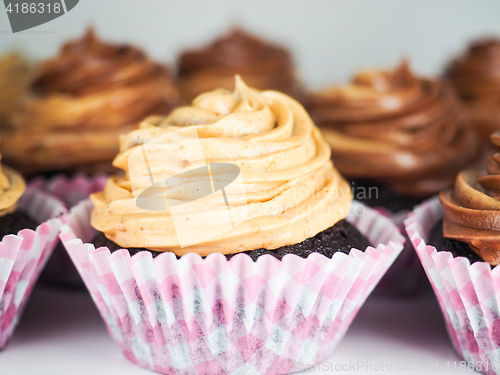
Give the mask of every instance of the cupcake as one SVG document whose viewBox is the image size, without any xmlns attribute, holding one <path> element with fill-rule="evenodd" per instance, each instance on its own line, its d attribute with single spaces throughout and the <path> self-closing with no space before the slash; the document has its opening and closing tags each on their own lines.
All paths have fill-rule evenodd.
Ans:
<svg viewBox="0 0 500 375">
<path fill-rule="evenodd" d="M 454 188 L 440 193 L 439 198 L 434 198 L 417 207 L 405 222 L 408 233 L 437 296 L 451 340 L 455 349 L 460 356 L 478 371 L 488 374 L 500 374 L 500 321 L 498 299 L 500 292 L 498 263 L 500 263 L 499 247 L 500 228 L 498 224 L 500 216 L 500 204 L 498 200 L 498 192 L 500 188 L 500 154 L 498 151 L 488 159 L 487 168 L 463 170 L 457 177 Z M 490 137 L 497 150 L 500 146 L 500 132 L 496 132 Z"/>
<path fill-rule="evenodd" d="M 199 95 L 190 106 L 177 108 L 167 117 L 150 117 L 138 129 L 121 138 L 120 152 L 113 163 L 125 171 L 124 175 L 110 177 L 104 190 L 73 208 L 62 231 L 61 239 L 93 297 L 114 339 L 128 358 L 141 366 L 164 374 L 177 373 L 206 374 L 288 373 L 298 364 L 309 365 L 320 362 L 330 354 L 341 339 L 367 296 L 401 250 L 403 238 L 389 220 L 359 203 L 351 203 L 350 187 L 333 166 L 328 146 L 302 106 L 289 96 L 275 91 L 259 91 L 248 87 L 237 77 L 235 92 L 222 89 Z M 355 213 L 345 220 L 350 209 Z"/>
<path fill-rule="evenodd" d="M 147 115 L 168 113 L 177 98 L 177 93 L 171 84 L 168 69 L 150 60 L 140 49 L 127 45 L 106 44 L 100 40 L 90 28 L 82 38 L 65 44 L 57 56 L 41 63 L 30 87 L 30 91 L 12 116 L 10 128 L 2 130 L 2 153 L 6 162 L 27 175 L 49 172 L 53 173 L 63 171 L 70 174 L 80 171 L 92 173 L 107 167 L 118 150 L 118 136 L 131 130 Z"/>
<path fill-rule="evenodd" d="M 461 101 L 464 114 L 469 120 L 470 124 L 478 134 L 486 146 L 490 146 L 489 139 L 490 134 L 496 130 L 500 130 L 500 39 L 491 38 L 477 41 L 471 44 L 468 50 L 449 64 L 446 70 L 445 75 L 457 92 Z"/>
<path fill-rule="evenodd" d="M 14 330 L 18 323 L 25 305 L 28 299 L 40 273 L 53 250 L 58 239 L 59 229 L 62 223 L 60 219 L 55 217 L 66 211 L 63 204 L 53 197 L 44 192 L 32 187 L 27 188 L 21 174 L 1 163 L 0 168 L 0 235 L 2 239 L 0 246 L 0 351 L 4 348 L 12 336 Z"/>
<path fill-rule="evenodd" d="M 268 43 L 239 29 L 233 29 L 227 34 L 205 47 L 197 50 L 189 50 L 181 54 L 178 60 L 178 73 L 176 81 L 180 94 L 184 101 L 189 103 L 199 94 L 221 87 L 229 90 L 233 89 L 234 75 L 239 74 L 251 86 L 260 89 L 270 89 L 277 90 L 300 99 L 300 86 L 297 80 L 291 55 L 287 50 L 279 46 Z"/>
<path fill-rule="evenodd" d="M 312 96 L 311 115 L 322 131 L 332 150 L 332 158 L 338 170 L 358 187 L 369 186 L 378 187 L 378 196 L 353 196 L 371 206 L 382 206 L 393 212 L 412 208 L 414 204 L 451 186 L 457 173 L 477 159 L 479 149 L 476 140 L 460 117 L 455 98 L 447 85 L 440 81 L 414 76 L 407 63 L 403 63 L 392 71 L 363 71 L 357 74 L 349 85 L 329 88 Z"/>
<path fill-rule="evenodd" d="M 456 99 L 447 85 L 439 80 L 418 77 L 411 72 L 407 62 L 403 61 L 395 70 L 368 70 L 359 72 L 348 85 L 330 88 L 312 95 L 309 102 L 311 115 L 321 129 L 326 140 L 332 148 L 332 158 L 337 169 L 351 181 L 354 198 L 378 209 L 394 219 L 402 228 L 402 220 L 413 206 L 444 189 L 451 187 L 458 171 L 478 159 L 479 148 L 475 136 L 460 116 Z M 381 291 L 406 293 L 418 290 L 425 278 L 412 249 L 408 246 L 379 286 Z"/>
<path fill-rule="evenodd" d="M 6 128 L 13 109 L 28 89 L 31 78 L 31 68 L 23 58 L 22 56 L 16 53 L 10 53 L 0 58 L 0 129 Z"/>
</svg>

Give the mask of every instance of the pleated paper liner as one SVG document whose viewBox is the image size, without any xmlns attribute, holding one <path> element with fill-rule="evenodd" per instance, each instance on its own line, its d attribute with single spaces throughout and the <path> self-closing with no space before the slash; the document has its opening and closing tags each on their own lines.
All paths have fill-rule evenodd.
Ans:
<svg viewBox="0 0 500 375">
<path fill-rule="evenodd" d="M 70 208 L 82 200 L 87 199 L 91 193 L 103 190 L 106 183 L 107 177 L 105 174 L 98 174 L 94 176 L 87 176 L 82 174 L 78 174 L 72 177 L 60 174 L 48 179 L 41 177 L 36 177 L 30 181 L 30 186 L 35 186 L 49 192 L 64 202 L 67 208 Z M 85 287 L 73 263 L 69 257 L 62 243 L 58 242 L 54 251 L 40 277 L 40 281 L 47 284 L 78 290 L 85 290 Z"/>
<path fill-rule="evenodd" d="M 22 314 L 25 305 L 37 280 L 40 273 L 58 241 L 58 236 L 62 221 L 58 216 L 63 213 L 67 212 L 62 202 L 44 192 L 29 186 L 19 202 L 19 209 L 23 210 L 34 220 L 41 223 L 35 230 L 23 229 L 17 234 L 12 234 L 4 236 L 0 244 L 0 350 L 4 348 L 10 340 Z"/>
<path fill-rule="evenodd" d="M 48 191 L 63 202 L 69 209 L 82 200 L 87 199 L 90 194 L 104 189 L 108 176 L 102 173 L 93 176 L 89 176 L 82 174 L 78 174 L 74 176 L 70 177 L 60 174 L 48 179 L 41 177 L 36 177 L 30 181 L 30 185 Z"/>
<path fill-rule="evenodd" d="M 375 244 L 379 244 L 377 248 L 369 247 L 363 252 L 352 248 L 349 255 L 338 252 L 330 259 L 315 252 L 306 259 L 287 254 L 281 261 L 269 255 L 261 256 L 255 263 L 245 254 L 236 255 L 228 261 L 221 253 L 214 253 L 204 259 L 194 253 L 190 253 L 177 260 L 173 253 L 164 253 L 153 259 L 150 252 L 144 251 L 132 257 L 126 249 L 112 253 L 105 247 L 96 249 L 89 242 L 97 232 L 88 224 L 92 206 L 88 200 L 73 208 L 61 233 L 61 238 L 92 296 L 113 338 L 128 359 L 142 367 L 164 374 L 280 374 L 292 372 L 294 363 L 309 365 L 317 363 L 330 356 L 350 325 L 360 307 L 401 250 L 404 239 L 389 219 L 357 203 L 353 204 L 350 221 Z"/>
<path fill-rule="evenodd" d="M 500 297 L 500 267 L 492 268 L 487 262 L 477 262 L 471 265 L 468 259 L 464 257 L 455 257 L 448 251 L 437 251 L 435 247 L 427 244 L 431 230 L 443 216 L 443 212 L 437 196 L 418 206 L 405 221 L 406 229 L 413 245 L 421 261 L 428 278 L 433 288 L 442 311 L 448 332 L 453 345 L 459 356 L 472 365 L 479 371 L 489 375 L 494 374 L 500 374 L 500 318 L 498 301 Z"/>
</svg>

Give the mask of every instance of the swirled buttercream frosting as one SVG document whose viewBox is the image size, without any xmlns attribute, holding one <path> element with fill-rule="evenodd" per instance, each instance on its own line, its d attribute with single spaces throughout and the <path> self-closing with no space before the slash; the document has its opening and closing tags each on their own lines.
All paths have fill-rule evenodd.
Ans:
<svg viewBox="0 0 500 375">
<path fill-rule="evenodd" d="M 299 85 L 296 79 L 294 65 L 290 53 L 282 47 L 274 45 L 250 35 L 239 29 L 235 29 L 202 49 L 185 51 L 179 58 L 177 84 L 182 97 L 189 102 L 198 94 L 218 88 L 232 89 L 235 74 L 240 74 L 249 86 L 264 90 L 268 89 L 277 90 L 297 98 L 299 94 Z"/>
<path fill-rule="evenodd" d="M 451 186 L 457 173 L 476 159 L 478 152 L 477 140 L 461 118 L 457 106 L 457 101 L 448 86 L 441 81 L 416 77 L 404 61 L 398 68 L 389 71 L 367 70 L 356 75 L 350 84 L 340 87 L 332 87 L 312 96 L 310 113 L 314 121 L 320 126 L 325 138 L 332 148 L 332 157 L 335 165 L 344 176 L 353 179 L 369 179 L 380 183 L 403 195 L 418 197 L 429 196 Z"/>
<path fill-rule="evenodd" d="M 273 249 L 301 242 L 332 226 L 348 214 L 351 198 L 350 187 L 334 167 L 330 158 L 330 150 L 317 128 L 302 106 L 289 96 L 275 91 L 260 91 L 248 87 L 238 76 L 234 92 L 220 89 L 200 95 L 188 106 L 178 108 L 167 117 L 152 117 L 141 123 L 140 128 L 121 137 L 121 151 L 113 162 L 115 166 L 126 171 L 125 175 L 110 177 L 104 190 L 91 196 L 94 208 L 90 223 L 109 239 L 126 248 L 137 247 L 158 251 L 171 251 L 180 256 L 188 252 L 196 252 L 203 256 L 212 252 L 233 253 L 261 248 Z M 168 206 L 139 204 L 139 200 L 154 186 L 160 186 L 160 194 L 169 202 Z M 182 245 L 182 230 L 187 228 L 189 237 L 199 237 L 187 247 Z M 226 212 L 230 212 L 231 225 L 221 232 L 221 223 Z M 207 182 L 212 186 L 208 195 L 201 191 Z M 209 234 L 204 239 L 199 233 Z"/>
<path fill-rule="evenodd" d="M 90 28 L 82 38 L 65 44 L 58 55 L 40 64 L 29 93 L 12 116 L 11 129 L 3 132 L 2 137 L 5 141 L 2 153 L 9 164 L 25 173 L 65 169 L 69 169 L 77 165 L 111 161 L 118 151 L 118 136 L 136 127 L 139 121 L 148 115 L 169 113 L 178 94 L 171 84 L 168 69 L 152 61 L 140 50 L 132 46 L 103 43 Z"/>
<path fill-rule="evenodd" d="M 484 140 L 489 143 L 489 135 L 494 131 L 500 129 L 500 39 L 491 38 L 477 41 L 471 44 L 468 50 L 448 65 L 445 74 L 458 93 L 463 105 L 463 110 L 465 114 L 470 120 L 471 124 Z"/>
<path fill-rule="evenodd" d="M 497 150 L 488 160 L 487 168 L 482 170 L 474 169 L 465 170 L 459 173 L 456 179 L 454 189 L 441 192 L 440 198 L 444 212 L 443 231 L 444 237 L 464 242 L 485 261 L 495 266 L 500 264 L 500 154 L 498 150 L 500 146 L 500 132 L 497 131 L 491 135 L 491 139 Z"/>
<path fill-rule="evenodd" d="M 18 201 L 25 191 L 26 186 L 23 177 L 16 171 L 0 163 L 0 217 L 16 211 Z"/>
<path fill-rule="evenodd" d="M 22 57 L 22 56 L 16 53 L 10 53 L 0 58 L 0 129 L 5 128 L 7 125 L 13 110 L 28 88 L 30 84 L 32 69 Z"/>
</svg>

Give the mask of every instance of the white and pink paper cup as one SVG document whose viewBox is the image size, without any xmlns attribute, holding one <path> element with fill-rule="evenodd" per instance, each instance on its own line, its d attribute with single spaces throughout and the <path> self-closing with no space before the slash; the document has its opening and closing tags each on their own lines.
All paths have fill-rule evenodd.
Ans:
<svg viewBox="0 0 500 375">
<path fill-rule="evenodd" d="M 430 232 L 437 222 L 443 218 L 443 212 L 437 196 L 416 207 L 405 221 L 406 229 L 435 293 L 443 314 L 449 336 L 456 351 L 461 357 L 479 371 L 489 375 L 500 374 L 500 311 L 498 302 L 500 298 L 500 267 L 492 268 L 487 262 L 477 262 L 472 264 L 464 257 L 455 257 L 448 251 L 439 251 L 428 242 Z"/>
<path fill-rule="evenodd" d="M 69 209 L 81 201 L 89 197 L 90 194 L 104 189 L 108 176 L 103 173 L 92 176 L 88 176 L 83 174 L 79 174 L 69 177 L 63 174 L 59 174 L 49 179 L 45 179 L 44 177 L 35 177 L 30 181 L 30 185 L 49 192 L 63 202 L 66 206 Z"/>
<path fill-rule="evenodd" d="M 236 255 L 229 260 L 222 254 L 215 253 L 203 258 L 193 252 L 177 259 L 174 253 L 165 253 L 153 258 L 150 252 L 142 251 L 131 257 L 127 250 L 119 250 L 112 253 L 105 247 L 95 249 L 90 242 L 97 232 L 88 224 L 93 204 L 87 200 L 74 207 L 61 231 L 60 237 L 77 268 L 101 314 L 111 335 L 128 359 L 142 367 L 164 374 L 282 374 L 291 372 L 293 362 L 308 365 L 319 363 L 330 355 L 344 335 L 356 314 L 372 290 L 402 249 L 404 239 L 390 220 L 355 202 L 350 221 L 378 247 L 368 247 L 364 252 L 352 249 L 349 255 L 338 252 L 330 259 L 316 252 L 305 259 L 295 255 L 287 255 L 281 261 L 269 255 L 262 256 L 255 262 L 245 254 Z"/>
<path fill-rule="evenodd" d="M 92 193 L 103 190 L 108 177 L 102 173 L 94 176 L 88 176 L 80 174 L 70 177 L 61 174 L 48 179 L 41 177 L 36 177 L 30 181 L 30 185 L 46 191 L 50 193 L 62 201 L 68 209 L 85 199 Z M 69 256 L 60 242 L 58 242 L 40 277 L 40 280 L 45 283 L 75 289 L 84 289 L 85 287 Z"/>
<path fill-rule="evenodd" d="M 24 229 L 15 234 L 10 234 L 3 237 L 0 244 L 0 350 L 4 348 L 10 340 L 23 312 L 24 307 L 43 268 L 58 241 L 59 230 L 63 222 L 59 216 L 67 211 L 62 202 L 45 192 L 29 186 L 18 203 L 20 209 L 24 211 L 35 221 L 41 223 L 35 230 L 29 229 Z"/>
</svg>

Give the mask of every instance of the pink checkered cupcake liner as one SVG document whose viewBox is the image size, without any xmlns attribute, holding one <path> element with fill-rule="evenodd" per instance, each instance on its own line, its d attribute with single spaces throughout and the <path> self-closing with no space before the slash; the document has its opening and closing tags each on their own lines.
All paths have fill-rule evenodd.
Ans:
<svg viewBox="0 0 500 375">
<path fill-rule="evenodd" d="M 500 374 L 500 318 L 498 301 L 500 297 L 500 267 L 493 268 L 485 262 L 477 262 L 472 264 L 464 257 L 455 257 L 448 251 L 437 251 L 435 247 L 427 245 L 430 232 L 435 225 L 443 216 L 443 212 L 437 196 L 416 207 L 405 221 L 406 229 L 435 293 L 443 314 L 449 336 L 456 351 L 463 359 L 473 365 L 477 370 L 486 374 Z"/>
<path fill-rule="evenodd" d="M 108 176 L 102 173 L 91 176 L 80 174 L 70 177 L 61 174 L 48 179 L 41 177 L 36 177 L 30 181 L 30 186 L 34 186 L 49 192 L 61 200 L 69 209 L 80 201 L 88 198 L 90 194 L 104 189 Z M 46 283 L 70 288 L 81 289 L 86 288 L 62 244 L 58 242 L 51 257 L 50 258 L 40 277 L 40 281 Z"/>
<path fill-rule="evenodd" d="M 17 234 L 12 234 L 4 236 L 0 244 L 0 350 L 6 346 L 12 335 L 19 321 L 26 303 L 37 280 L 40 273 L 58 241 L 58 236 L 62 221 L 58 216 L 67 212 L 63 204 L 49 194 L 29 186 L 19 202 L 19 207 L 35 220 L 42 223 L 35 230 L 23 229 Z"/>
<path fill-rule="evenodd" d="M 63 226 L 60 237 L 91 294 L 113 338 L 128 359 L 142 367 L 165 374 L 283 374 L 292 371 L 294 362 L 308 365 L 320 362 L 329 356 L 344 335 L 359 309 L 384 273 L 401 251 L 404 239 L 391 222 L 374 211 L 357 203 L 353 204 L 353 212 L 362 212 L 360 216 L 352 215 L 350 219 L 378 248 L 369 247 L 363 252 L 352 248 L 349 255 L 337 253 L 330 259 L 316 253 L 304 259 L 294 255 L 287 255 L 280 261 L 269 255 L 261 256 L 255 263 L 245 254 L 236 255 L 228 261 L 221 253 L 214 253 L 203 259 L 198 254 L 190 253 L 179 259 L 172 253 L 165 253 L 154 258 L 146 250 L 131 257 L 127 249 L 111 252 L 105 247 L 96 249 L 89 242 L 97 232 L 88 224 L 93 205 L 87 200 L 72 208 L 67 224 Z"/>
</svg>

